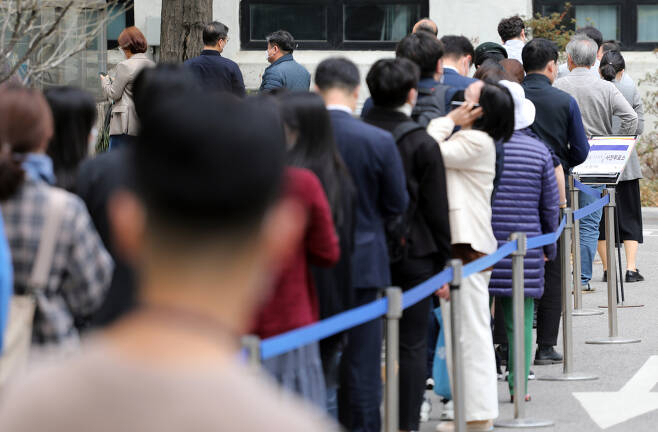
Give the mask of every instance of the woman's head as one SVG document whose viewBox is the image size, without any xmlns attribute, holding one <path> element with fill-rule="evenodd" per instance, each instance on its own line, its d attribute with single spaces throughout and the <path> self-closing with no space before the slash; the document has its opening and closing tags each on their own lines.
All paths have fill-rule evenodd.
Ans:
<svg viewBox="0 0 658 432">
<path fill-rule="evenodd" d="M 24 178 L 24 173 L 20 165 L 23 154 L 34 152 L 44 152 L 53 134 L 53 118 L 47 102 L 43 95 L 37 90 L 14 86 L 6 86 L 0 89 L 0 201 L 8 198 L 17 190 Z"/>
<path fill-rule="evenodd" d="M 96 108 L 94 99 L 91 94 L 81 89 L 73 87 L 56 87 L 46 91 L 45 96 L 52 112 L 55 127 L 53 136 L 48 146 L 48 154 L 52 159 L 59 187 L 69 189 L 73 187 L 78 166 L 90 153 L 90 137 L 92 129 L 96 121 Z"/>
<path fill-rule="evenodd" d="M 501 64 L 492 59 L 486 59 L 478 68 L 474 73 L 473 77 L 477 79 L 490 81 L 493 82 L 497 82 L 503 79 L 509 79 L 509 77 L 505 70 Z"/>
<path fill-rule="evenodd" d="M 118 38 L 118 43 L 121 49 L 127 54 L 134 55 L 132 54 L 145 53 L 147 50 L 147 42 L 145 37 L 141 31 L 135 26 L 131 26 L 124 29 L 120 34 Z"/>
<path fill-rule="evenodd" d="M 607 51 L 603 56 L 600 62 L 599 71 L 602 78 L 608 81 L 614 81 L 618 73 L 625 70 L 625 61 L 622 55 L 619 51 Z"/>
<path fill-rule="evenodd" d="M 514 131 L 514 103 L 508 89 L 497 83 L 486 82 L 482 89 L 480 94 L 479 103 L 483 110 L 483 115 L 474 123 L 473 128 L 483 131 L 490 135 L 496 141 L 501 140 L 506 141 L 510 138 Z"/>
</svg>

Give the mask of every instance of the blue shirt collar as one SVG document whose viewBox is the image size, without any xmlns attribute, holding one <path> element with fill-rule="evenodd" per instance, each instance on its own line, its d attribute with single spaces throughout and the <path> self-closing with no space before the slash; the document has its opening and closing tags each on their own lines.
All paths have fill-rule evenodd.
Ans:
<svg viewBox="0 0 658 432">
<path fill-rule="evenodd" d="M 45 182 L 51 185 L 54 185 L 56 181 L 53 165 L 51 158 L 45 154 L 39 153 L 28 153 L 23 160 L 22 167 L 29 179 L 38 182 Z"/>
</svg>

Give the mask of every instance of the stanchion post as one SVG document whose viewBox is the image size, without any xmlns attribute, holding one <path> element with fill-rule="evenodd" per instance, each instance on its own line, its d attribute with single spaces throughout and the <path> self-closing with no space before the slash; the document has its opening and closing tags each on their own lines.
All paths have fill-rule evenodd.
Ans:
<svg viewBox="0 0 658 432">
<path fill-rule="evenodd" d="M 572 209 L 567 207 L 563 211 L 563 216 L 566 217 L 566 224 L 560 238 L 561 281 L 562 297 L 563 363 L 563 373 L 560 375 L 543 377 L 539 378 L 540 380 L 555 381 L 568 381 L 593 380 L 599 378 L 593 375 L 575 373 L 573 365 L 572 315 L 572 289 L 580 289 L 580 282 L 577 287 L 572 286 L 571 267 L 571 242 L 574 218 Z"/>
<path fill-rule="evenodd" d="M 615 244 L 616 240 L 615 225 L 615 211 L 616 201 L 614 188 L 609 188 L 604 189 L 604 194 L 610 197 L 608 204 L 604 207 L 605 229 L 606 235 L 607 269 L 608 318 L 609 336 L 603 338 L 586 341 L 589 344 L 615 344 L 638 343 L 641 339 L 620 337 L 618 333 L 617 306 L 617 292 L 616 288 L 617 268 L 615 260 Z"/>
<path fill-rule="evenodd" d="M 527 373 L 525 366 L 525 341 L 524 336 L 525 330 L 524 307 L 525 298 L 524 287 L 524 260 L 527 250 L 527 241 L 526 234 L 518 232 L 510 236 L 509 241 L 517 241 L 517 249 L 512 254 L 513 313 L 514 335 L 513 357 L 514 361 L 514 418 L 509 420 L 496 421 L 495 426 L 506 428 L 529 428 L 548 427 L 554 425 L 553 421 L 529 419 L 525 418 L 525 384 Z M 503 311 L 495 311 L 499 313 Z"/>
<path fill-rule="evenodd" d="M 450 284 L 450 298 L 451 304 L 450 311 L 451 329 L 452 363 L 453 386 L 452 390 L 454 413 L 454 424 L 456 432 L 466 432 L 466 428 L 464 382 L 463 359 L 461 339 L 462 321 L 461 293 L 460 289 L 462 282 L 462 261 L 457 259 L 452 259 L 449 264 L 453 271 L 453 278 Z"/>
<path fill-rule="evenodd" d="M 259 337 L 255 335 L 246 335 L 242 337 L 242 346 L 246 351 L 249 366 L 254 369 L 259 369 L 261 365 L 261 356 L 260 345 L 261 341 Z"/>
<path fill-rule="evenodd" d="M 399 377 L 397 372 L 399 363 L 399 321 L 402 316 L 402 292 L 400 288 L 396 287 L 390 287 L 385 291 L 388 302 L 388 307 L 386 315 L 386 365 L 385 369 L 386 373 L 385 394 L 385 432 L 397 432 L 399 427 Z"/>
</svg>

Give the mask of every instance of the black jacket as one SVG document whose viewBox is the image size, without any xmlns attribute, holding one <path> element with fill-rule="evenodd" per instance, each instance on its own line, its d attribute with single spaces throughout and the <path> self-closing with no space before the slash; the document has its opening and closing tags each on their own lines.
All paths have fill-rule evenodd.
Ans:
<svg viewBox="0 0 658 432">
<path fill-rule="evenodd" d="M 245 88 L 242 74 L 237 64 L 231 60 L 223 57 L 218 51 L 212 50 L 203 50 L 201 55 L 186 61 L 185 64 L 198 79 L 200 84 L 205 91 L 220 91 L 231 92 L 236 95 L 241 97 L 245 96 Z"/>
<path fill-rule="evenodd" d="M 438 144 L 424 129 L 419 129 L 404 136 L 396 143 L 402 160 L 407 182 L 407 189 L 410 199 L 408 210 L 407 220 L 411 220 L 408 255 L 408 259 L 432 257 L 436 271 L 441 270 L 450 254 L 451 249 L 446 176 L 442 157 Z M 369 111 L 364 120 L 368 123 L 391 132 L 402 122 L 411 121 L 409 117 L 400 112 L 375 106 Z"/>
</svg>

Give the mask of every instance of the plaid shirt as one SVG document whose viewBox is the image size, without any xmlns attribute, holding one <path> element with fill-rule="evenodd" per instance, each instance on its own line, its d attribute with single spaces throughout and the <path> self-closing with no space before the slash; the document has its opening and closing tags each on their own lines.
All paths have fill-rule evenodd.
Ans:
<svg viewBox="0 0 658 432">
<path fill-rule="evenodd" d="M 40 344 L 75 345 L 80 339 L 75 325 L 75 318 L 87 318 L 101 305 L 112 277 L 113 263 L 94 227 L 84 203 L 75 195 L 68 194 L 66 210 L 61 222 L 47 286 L 34 294 L 37 303 L 33 333 L 33 342 Z M 18 295 L 26 292 L 43 227 L 49 187 L 46 183 L 26 179 L 24 183 L 12 197 L 2 204 L 6 235 L 10 246 L 14 271 L 14 289 Z"/>
</svg>

